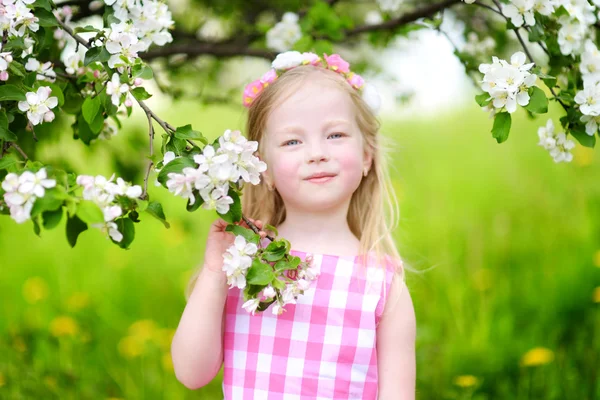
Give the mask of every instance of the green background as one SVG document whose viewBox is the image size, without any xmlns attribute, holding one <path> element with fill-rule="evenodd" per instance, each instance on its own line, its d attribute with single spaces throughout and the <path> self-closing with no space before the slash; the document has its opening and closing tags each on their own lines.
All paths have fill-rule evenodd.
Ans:
<svg viewBox="0 0 600 400">
<path fill-rule="evenodd" d="M 528 120 L 521 110 L 513 115 L 513 127 L 508 141 L 500 145 L 491 137 L 492 120 L 473 101 L 458 110 L 395 121 L 384 117 L 381 133 L 397 141 L 391 173 L 400 202 L 401 222 L 394 235 L 405 262 L 422 273 L 407 275 L 417 317 L 417 399 L 600 399 L 599 370 L 600 328 L 600 285 L 600 161 L 597 152 L 577 145 L 573 162 L 556 164 L 538 143 L 537 130 L 547 119 Z M 131 250 L 121 250 L 95 229 L 82 233 L 74 250 L 67 245 L 63 223 L 53 231 L 43 231 L 41 240 L 34 234 L 31 221 L 19 226 L 6 215 L 0 219 L 0 399 L 221 399 L 221 373 L 209 386 L 190 392 L 175 379 L 169 355 L 170 341 L 185 305 L 184 288 L 202 256 L 209 224 L 218 216 L 202 209 L 188 214 L 184 199 L 172 197 L 165 189 L 150 185 L 150 194 L 163 203 L 170 229 L 143 212 Z M 89 149 L 73 141 L 67 124 L 64 135 L 42 144 L 36 159 L 48 164 L 64 155 L 78 173 L 109 176 L 116 168 L 106 155 L 118 154 L 118 167 L 141 182 L 147 140 L 146 121 L 138 111 L 121 132 L 109 142 L 97 142 Z M 201 107 L 192 102 L 155 103 L 147 101 L 160 116 L 176 126 L 190 123 L 211 139 L 228 129 L 244 128 L 244 114 L 240 107 Z M 550 113 L 558 126 L 559 112 Z"/>
</svg>

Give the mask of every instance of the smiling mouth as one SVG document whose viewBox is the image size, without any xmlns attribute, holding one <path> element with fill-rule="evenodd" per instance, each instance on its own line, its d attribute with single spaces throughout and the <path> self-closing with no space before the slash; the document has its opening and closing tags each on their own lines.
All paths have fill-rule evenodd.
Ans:
<svg viewBox="0 0 600 400">
<path fill-rule="evenodd" d="M 324 183 L 329 181 L 335 178 L 337 176 L 335 175 L 333 176 L 328 176 L 308 179 L 306 180 L 312 183 Z"/>
</svg>

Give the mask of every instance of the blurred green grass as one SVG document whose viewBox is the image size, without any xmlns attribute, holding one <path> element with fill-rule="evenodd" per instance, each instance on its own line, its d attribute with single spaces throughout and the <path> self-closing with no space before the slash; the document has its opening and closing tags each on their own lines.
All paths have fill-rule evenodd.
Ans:
<svg viewBox="0 0 600 400">
<path fill-rule="evenodd" d="M 401 223 L 394 235 L 406 263 L 425 272 L 407 277 L 417 315 L 417 399 L 600 399 L 597 372 L 600 368 L 600 297 L 594 291 L 600 284 L 600 158 L 595 151 L 577 146 L 571 164 L 555 164 L 545 150 L 537 145 L 537 127 L 545 124 L 546 118 L 531 121 L 517 113 L 508 142 L 498 145 L 490 135 L 492 121 L 474 105 L 452 113 L 415 118 L 408 121 L 384 120 L 382 132 L 399 143 L 393 162 L 392 178 L 400 201 Z M 166 230 L 158 221 L 144 215 L 131 250 L 125 252 L 107 241 L 98 230 L 83 232 L 75 249 L 70 249 L 64 236 L 64 223 L 52 231 L 42 232 L 42 239 L 35 236 L 30 222 L 19 226 L 5 216 L 0 225 L 0 252 L 2 256 L 0 325 L 0 399 L 221 399 L 221 373 L 210 385 L 195 392 L 185 388 L 174 378 L 169 352 L 170 340 L 185 305 L 184 290 L 191 273 L 201 262 L 208 226 L 217 215 L 206 212 L 187 213 L 184 200 L 172 197 L 165 189 L 151 187 L 150 194 L 163 203 L 171 228 Z M 105 156 L 111 151 L 127 152 L 128 135 L 144 141 L 145 120 L 138 112 L 118 136 L 88 152 L 66 135 L 39 153 L 45 161 L 64 151 L 80 173 L 110 175 L 112 169 Z M 200 108 L 189 101 L 152 109 L 175 126 L 190 123 L 211 139 L 228 129 L 243 129 L 243 112 L 222 107 Z"/>
</svg>

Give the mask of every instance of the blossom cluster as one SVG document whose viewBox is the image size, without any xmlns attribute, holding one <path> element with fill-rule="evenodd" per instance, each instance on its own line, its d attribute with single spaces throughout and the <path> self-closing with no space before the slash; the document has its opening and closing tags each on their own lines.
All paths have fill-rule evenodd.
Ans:
<svg viewBox="0 0 600 400">
<path fill-rule="evenodd" d="M 117 196 L 125 196 L 132 199 L 140 198 L 143 189 L 138 185 L 132 185 L 126 182 L 121 177 L 117 178 L 116 183 L 113 180 L 115 176 L 114 174 L 108 179 L 101 175 L 95 177 L 86 175 L 79 175 L 76 180 L 77 184 L 83 187 L 83 199 L 92 201 L 102 210 L 104 218 L 104 223 L 92 224 L 92 227 L 98 228 L 109 235 L 114 241 L 119 242 L 123 239 L 122 233 L 118 231 L 117 226 L 114 220 L 123 214 L 123 210 L 115 201 Z"/>
<path fill-rule="evenodd" d="M 282 15 L 282 20 L 276 24 L 266 34 L 266 41 L 267 47 L 279 52 L 283 52 L 289 50 L 300 39 L 302 35 L 300 27 L 298 23 L 299 18 L 297 14 L 292 12 L 287 12 Z"/>
<path fill-rule="evenodd" d="M 575 142 L 567 138 L 565 132 L 556 132 L 553 122 L 550 118 L 544 127 L 539 127 L 538 132 L 539 140 L 538 144 L 548 150 L 556 163 L 561 162 L 572 162 L 573 156 L 570 152 L 575 146 Z"/>
<path fill-rule="evenodd" d="M 198 164 L 197 168 L 189 167 L 183 168 L 182 173 L 168 172 L 167 189 L 176 195 L 188 199 L 191 206 L 196 202 L 194 190 L 198 190 L 203 200 L 202 207 L 208 210 L 216 209 L 219 214 L 226 214 L 234 200 L 228 194 L 230 181 L 236 183 L 241 180 L 256 185 L 260 182 L 260 173 L 266 170 L 266 164 L 253 155 L 259 146 L 257 141 L 249 141 L 238 131 L 226 130 L 219 140 L 219 146 L 217 150 L 211 145 L 206 145 L 201 153 L 193 156 L 194 161 Z M 176 158 L 174 152 L 167 152 L 163 161 L 163 167 Z"/>
<path fill-rule="evenodd" d="M 316 54 L 311 52 L 286 51 L 277 55 L 271 65 L 272 68 L 268 71 L 260 78 L 248 84 L 245 88 L 243 95 L 243 104 L 248 108 L 267 86 L 273 82 L 281 75 L 289 70 L 302 65 L 307 65 L 320 66 L 336 72 L 342 75 L 353 88 L 360 91 L 364 100 L 375 114 L 379 111 L 381 103 L 379 95 L 373 86 L 365 83 L 364 79 L 359 75 L 349 70 L 349 63 L 337 54 L 328 55 L 324 54 L 324 60 Z"/>
<path fill-rule="evenodd" d="M 580 112 L 583 114 L 580 120 L 586 123 L 586 133 L 592 137 L 597 131 L 600 123 L 600 53 L 593 41 L 589 40 L 585 42 L 585 50 L 581 56 L 580 70 L 583 78 L 583 90 L 577 92 L 575 98 L 576 103 L 580 105 Z"/>
<path fill-rule="evenodd" d="M 35 17 L 28 6 L 34 3 L 36 0 L 0 0 L 0 25 L 4 34 L 5 40 L 17 37 L 23 39 L 23 45 L 22 58 L 32 53 L 35 40 L 29 37 L 29 32 L 37 32 L 39 29 L 39 19 Z M 9 79 L 8 64 L 13 61 L 13 56 L 11 52 L 0 53 L 0 80 L 5 81 Z"/>
<path fill-rule="evenodd" d="M 285 311 L 284 307 L 288 304 L 295 304 L 298 296 L 310 287 L 312 281 L 316 279 L 319 274 L 316 268 L 311 265 L 312 260 L 312 256 L 309 255 L 304 262 L 301 262 L 297 270 L 290 270 L 285 273 L 291 281 L 279 280 L 285 287 L 278 297 L 277 290 L 270 284 L 268 285 L 254 297 L 247 300 L 242 306 L 246 311 L 254 315 L 261 302 L 270 302 L 275 298 L 272 313 L 278 316 Z M 224 263 L 222 268 L 227 277 L 227 283 L 231 288 L 236 287 L 243 290 L 246 286 L 246 275 L 252 264 L 253 257 L 257 254 L 258 248 L 256 244 L 249 242 L 241 235 L 237 235 L 232 246 L 229 247 L 223 255 Z M 290 278 L 293 276 L 298 279 Z"/>
<path fill-rule="evenodd" d="M 524 53 L 519 51 L 512 55 L 510 63 L 495 56 L 494 55 L 492 64 L 480 64 L 479 71 L 484 74 L 481 88 L 490 95 L 493 100 L 492 104 L 494 108 L 499 109 L 505 107 L 510 114 L 516 111 L 517 105 L 525 106 L 529 104 L 530 98 L 528 91 L 530 87 L 534 86 L 538 77 L 528 71 L 533 67 L 533 63 L 525 63 L 526 57 Z"/>
<path fill-rule="evenodd" d="M 18 109 L 26 113 L 28 119 L 32 125 L 39 125 L 42 121 L 46 122 L 50 122 L 55 119 L 55 114 L 51 109 L 56 107 L 58 105 L 58 101 L 57 97 L 49 97 L 52 91 L 50 87 L 44 86 L 40 86 L 36 92 L 30 92 L 26 93 L 26 101 L 18 101 Z"/>
<path fill-rule="evenodd" d="M 9 208 L 11 217 L 18 223 L 22 223 L 31 218 L 31 211 L 37 198 L 42 198 L 45 194 L 45 190 L 56 186 L 56 181 L 53 179 L 48 179 L 45 168 L 41 168 L 38 172 L 25 171 L 18 175 L 15 173 L 8 173 L 2 183 L 2 188 L 5 192 L 3 197 L 6 204 Z"/>
</svg>

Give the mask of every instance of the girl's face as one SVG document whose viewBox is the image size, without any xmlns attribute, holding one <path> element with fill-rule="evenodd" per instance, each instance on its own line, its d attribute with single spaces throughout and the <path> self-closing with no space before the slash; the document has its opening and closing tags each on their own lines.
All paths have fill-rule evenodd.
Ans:
<svg viewBox="0 0 600 400">
<path fill-rule="evenodd" d="M 265 179 L 278 190 L 288 208 L 317 211 L 331 209 L 349 200 L 363 178 L 363 169 L 371 167 L 371 156 L 365 150 L 362 135 L 356 122 L 354 105 L 349 95 L 331 82 L 321 79 L 309 80 L 277 106 L 273 110 L 267 119 L 263 153 L 268 164 Z M 308 177 L 317 173 L 327 173 L 336 175 L 325 182 L 309 181 Z"/>
</svg>

